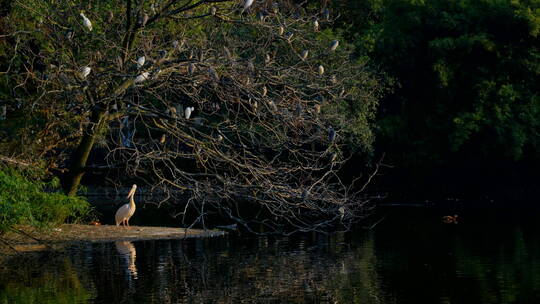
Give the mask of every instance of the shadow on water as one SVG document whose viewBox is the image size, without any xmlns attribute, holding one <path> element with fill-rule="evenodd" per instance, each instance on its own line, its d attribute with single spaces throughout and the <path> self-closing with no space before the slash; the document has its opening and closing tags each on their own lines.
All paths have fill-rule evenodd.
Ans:
<svg viewBox="0 0 540 304">
<path fill-rule="evenodd" d="M 377 225 L 374 230 L 330 235 L 311 234 L 285 238 L 251 238 L 232 236 L 214 239 L 195 239 L 176 241 L 123 242 L 75 245 L 64 252 L 27 254 L 5 260 L 0 265 L 0 303 L 283 303 L 540 303 L 540 236 L 537 232 L 540 226 L 538 213 L 525 212 L 512 214 L 505 212 L 463 214 L 460 224 L 442 224 L 440 214 L 432 210 L 410 211 L 406 209 L 392 210 L 386 220 Z"/>
</svg>

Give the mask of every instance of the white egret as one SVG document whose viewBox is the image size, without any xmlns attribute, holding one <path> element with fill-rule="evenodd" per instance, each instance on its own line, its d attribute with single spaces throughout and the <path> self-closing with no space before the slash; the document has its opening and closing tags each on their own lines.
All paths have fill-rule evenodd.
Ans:
<svg viewBox="0 0 540 304">
<path fill-rule="evenodd" d="M 118 227 L 121 223 L 124 226 L 128 226 L 129 228 L 129 220 L 133 215 L 135 212 L 136 207 L 134 199 L 134 195 L 137 188 L 137 184 L 134 184 L 128 194 L 127 198 L 130 199 L 130 203 L 125 204 L 118 209 L 115 215 L 116 226 L 117 225 Z"/>
<path fill-rule="evenodd" d="M 242 11 L 242 13 L 246 10 L 253 4 L 253 0 L 245 0 Z"/>
<path fill-rule="evenodd" d="M 184 112 L 185 116 L 185 119 L 189 119 L 192 114 L 194 110 L 194 107 L 187 107 Z"/>
<path fill-rule="evenodd" d="M 345 215 L 345 208 L 343 207 L 339 207 L 338 210 L 341 216 L 341 219 L 342 221 Z"/>
<path fill-rule="evenodd" d="M 313 22 L 313 27 L 315 32 L 317 32 L 319 29 L 319 23 L 317 19 L 316 18 Z"/>
<path fill-rule="evenodd" d="M 330 51 L 335 51 L 339 45 L 339 41 L 337 40 L 333 40 L 331 43 L 330 47 Z"/>
<path fill-rule="evenodd" d="M 143 82 L 148 79 L 149 75 L 149 72 L 143 72 L 143 73 L 137 76 L 134 81 L 135 83 L 139 83 Z"/>
<path fill-rule="evenodd" d="M 284 32 L 284 27 L 282 26 L 280 26 L 278 32 L 280 37 L 281 36 L 282 36 Z"/>
<path fill-rule="evenodd" d="M 270 54 L 267 53 L 265 56 L 265 64 L 269 64 L 271 62 L 271 58 Z"/>
<path fill-rule="evenodd" d="M 302 60 L 308 59 L 307 58 L 309 54 L 309 51 L 308 50 L 304 50 L 304 52 L 303 50 L 301 56 Z"/>
<path fill-rule="evenodd" d="M 321 77 L 323 75 L 325 71 L 323 66 L 321 65 L 319 65 L 318 68 L 318 73 Z"/>
<path fill-rule="evenodd" d="M 81 72 L 80 75 L 82 79 L 84 79 L 90 74 L 91 70 L 92 69 L 88 66 L 84 66 L 86 67 L 83 67 Z"/>
<path fill-rule="evenodd" d="M 137 69 L 139 69 L 143 67 L 145 63 L 145 56 L 142 56 L 138 58 L 137 61 Z"/>
<path fill-rule="evenodd" d="M 263 86 L 262 89 L 262 96 L 265 97 L 267 93 L 267 89 L 266 86 Z"/>
<path fill-rule="evenodd" d="M 83 19 L 83 23 L 86 28 L 90 31 L 92 31 L 92 24 L 90 20 L 84 15 L 85 14 L 81 12 L 80 15 Z"/>
<path fill-rule="evenodd" d="M 217 12 L 217 8 L 214 6 L 212 6 L 209 11 L 209 14 L 213 16 L 215 16 Z"/>
</svg>

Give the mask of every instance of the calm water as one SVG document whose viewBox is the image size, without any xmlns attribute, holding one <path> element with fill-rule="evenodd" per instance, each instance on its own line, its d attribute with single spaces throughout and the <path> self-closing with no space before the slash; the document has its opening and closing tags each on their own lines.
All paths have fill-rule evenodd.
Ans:
<svg viewBox="0 0 540 304">
<path fill-rule="evenodd" d="M 23 255 L 2 263 L 0 270 L 0 303 L 369 303 L 540 303 L 540 213 L 534 212 L 511 213 L 507 212 L 472 212 L 460 214 L 461 222 L 456 225 L 441 224 L 439 212 L 431 211 L 394 210 L 372 231 L 360 230 L 353 233 L 326 235 L 311 234 L 287 238 L 258 238 L 239 236 L 200 240 L 123 242 L 84 245 L 69 247 L 66 251 Z"/>
</svg>

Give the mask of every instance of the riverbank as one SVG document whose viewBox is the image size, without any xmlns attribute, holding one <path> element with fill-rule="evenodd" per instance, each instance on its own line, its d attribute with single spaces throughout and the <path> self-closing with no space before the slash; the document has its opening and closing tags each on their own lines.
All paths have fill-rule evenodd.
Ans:
<svg viewBox="0 0 540 304">
<path fill-rule="evenodd" d="M 211 237 L 223 236 L 226 232 L 215 230 L 208 230 L 162 227 L 134 226 L 126 227 L 107 225 L 91 225 L 65 224 L 56 228 L 45 230 L 39 230 L 29 227 L 22 227 L 16 232 L 10 232 L 1 236 L 0 249 L 0 254 L 56 249 L 68 243 L 85 242 L 103 242 L 126 241 L 160 240 Z"/>
</svg>

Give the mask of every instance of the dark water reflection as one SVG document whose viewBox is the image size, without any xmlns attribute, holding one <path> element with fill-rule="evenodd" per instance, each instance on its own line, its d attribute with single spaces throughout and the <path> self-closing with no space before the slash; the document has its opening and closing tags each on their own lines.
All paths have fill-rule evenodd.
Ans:
<svg viewBox="0 0 540 304">
<path fill-rule="evenodd" d="M 482 213 L 464 216 L 459 225 L 442 225 L 437 214 L 399 211 L 392 215 L 373 230 L 327 236 L 312 234 L 289 238 L 249 238 L 232 236 L 217 239 L 170 241 L 122 242 L 73 246 L 63 253 L 27 254 L 4 261 L 0 270 L 0 303 L 297 303 L 540 303 L 540 217 L 531 212 L 514 215 L 500 212 L 487 215 Z"/>
</svg>

